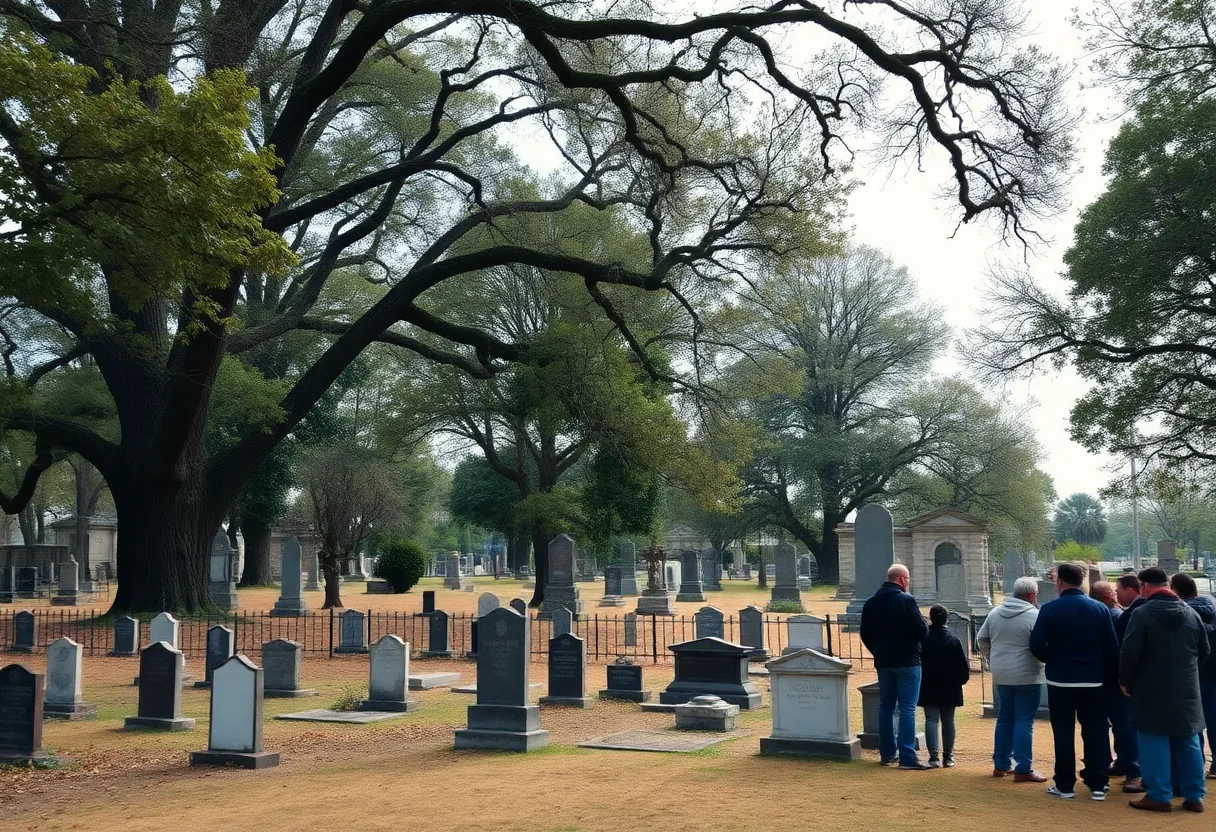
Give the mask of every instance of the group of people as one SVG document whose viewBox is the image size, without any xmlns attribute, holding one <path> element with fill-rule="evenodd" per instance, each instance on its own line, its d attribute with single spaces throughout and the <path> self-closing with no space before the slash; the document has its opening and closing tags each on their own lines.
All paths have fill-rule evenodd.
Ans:
<svg viewBox="0 0 1216 832">
<path fill-rule="evenodd" d="M 1066 800 L 1076 797 L 1075 725 L 1080 724 L 1084 766 L 1078 774 L 1094 800 L 1105 800 L 1111 777 L 1123 777 L 1122 791 L 1142 796 L 1129 802 L 1135 809 L 1169 812 L 1177 795 L 1186 811 L 1203 812 L 1206 779 L 1216 779 L 1216 628 L 1216 602 L 1199 594 L 1194 580 L 1183 572 L 1172 576 L 1156 566 L 1120 577 L 1116 583 L 1096 582 L 1084 593 L 1084 568 L 1067 562 L 1054 569 L 1058 598 L 1038 607 L 1038 581 L 1030 576 L 1016 580 L 1012 594 L 990 612 L 977 635 L 978 646 L 991 671 L 996 712 L 993 776 L 1021 783 L 1045 783 L 1049 779 L 1033 766 L 1033 733 L 1045 683 L 1055 756 L 1054 778 L 1047 793 Z M 955 709 L 961 705 L 970 670 L 966 648 L 946 628 L 949 612 L 942 606 L 931 607 L 928 625 L 909 591 L 909 571 L 895 563 L 882 587 L 864 604 L 861 620 L 861 639 L 874 658 L 879 684 L 879 764 L 915 770 L 954 766 Z M 928 763 L 917 756 L 915 718 L 918 705 L 924 709 Z M 1214 762 L 1205 775 L 1203 734 L 1206 728 Z"/>
</svg>

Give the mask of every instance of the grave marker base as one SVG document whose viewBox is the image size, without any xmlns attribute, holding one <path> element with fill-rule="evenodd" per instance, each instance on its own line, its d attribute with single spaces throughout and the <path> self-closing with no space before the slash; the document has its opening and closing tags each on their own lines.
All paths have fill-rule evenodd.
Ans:
<svg viewBox="0 0 1216 832">
<path fill-rule="evenodd" d="M 622 607 L 627 604 L 623 596 L 605 596 L 600 601 L 598 605 L 600 607 Z"/>
<path fill-rule="evenodd" d="M 549 732 L 540 728 L 539 706 L 473 705 L 468 707 L 468 728 L 455 730 L 454 745 L 455 749 L 492 749 L 525 752 L 542 748 L 549 744 L 550 736 Z"/>
<path fill-rule="evenodd" d="M 750 710 L 762 707 L 763 694 L 756 692 L 742 694 L 713 691 L 713 694 L 730 704 L 739 706 L 743 710 Z M 664 705 L 682 705 L 701 695 L 708 692 L 704 690 L 698 691 L 674 691 L 666 690 L 660 693 L 660 703 Z"/>
<path fill-rule="evenodd" d="M 591 701 L 589 697 L 571 697 L 545 696 L 539 698 L 538 704 L 544 706 L 564 707 L 585 709 L 590 707 Z"/>
<path fill-rule="evenodd" d="M 96 707 L 84 702 L 68 704 L 44 702 L 43 711 L 43 720 L 66 720 L 70 721 L 95 718 L 97 714 Z"/>
<path fill-rule="evenodd" d="M 675 601 L 684 602 L 688 601 L 695 602 L 702 602 L 707 600 L 703 592 L 682 592 L 676 595 Z"/>
<path fill-rule="evenodd" d="M 60 594 L 51 598 L 51 606 L 77 606 L 79 603 L 79 593 L 66 595 Z"/>
<path fill-rule="evenodd" d="M 191 718 L 166 719 L 134 716 L 124 719 L 124 729 L 147 729 L 174 732 L 195 730 L 196 720 Z"/>
<path fill-rule="evenodd" d="M 368 654 L 368 648 L 364 647 L 341 647 L 335 648 L 334 652 L 338 654 Z"/>
<path fill-rule="evenodd" d="M 420 655 L 421 658 L 444 658 L 449 659 L 454 657 L 454 652 L 450 650 L 445 651 L 423 651 Z"/>
<path fill-rule="evenodd" d="M 65 758 L 55 756 L 44 751 L 39 751 L 29 755 L 18 755 L 0 754 L 0 765 L 19 767 L 30 766 L 40 769 L 56 768 L 70 761 Z"/>
<path fill-rule="evenodd" d="M 766 737 L 760 738 L 760 754 L 765 756 L 788 755 L 811 757 L 847 761 L 860 760 L 862 743 L 856 738 L 850 741 L 835 741 Z"/>
<path fill-rule="evenodd" d="M 444 687 L 458 683 L 460 679 L 460 674 L 453 672 L 436 672 L 432 673 L 413 674 L 408 677 L 408 689 L 413 690 L 429 690 Z"/>
<path fill-rule="evenodd" d="M 280 752 L 264 752 L 250 753 L 211 751 L 190 752 L 190 766 L 226 766 L 247 769 L 258 770 L 277 766 L 280 762 Z"/>
<path fill-rule="evenodd" d="M 263 692 L 264 698 L 302 698 L 311 697 L 316 695 L 315 689 L 274 690 L 268 689 Z"/>
<path fill-rule="evenodd" d="M 380 700 L 365 700 L 360 703 L 357 710 L 362 712 L 385 713 L 414 713 L 418 708 L 420 703 L 413 700 L 400 701 Z"/>
<path fill-rule="evenodd" d="M 627 701 L 639 703 L 649 702 L 652 697 L 652 691 L 610 690 L 606 689 L 599 692 L 600 699 L 605 700 L 614 700 Z"/>
</svg>

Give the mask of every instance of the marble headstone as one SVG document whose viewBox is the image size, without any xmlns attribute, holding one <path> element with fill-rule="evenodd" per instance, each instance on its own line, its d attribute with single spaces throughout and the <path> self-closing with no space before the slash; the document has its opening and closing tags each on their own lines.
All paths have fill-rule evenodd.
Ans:
<svg viewBox="0 0 1216 832">
<path fill-rule="evenodd" d="M 284 541 L 281 548 L 281 593 L 270 614 L 281 617 L 300 617 L 308 615 L 309 609 L 302 596 L 301 547 L 298 538 L 293 537 Z"/>
<path fill-rule="evenodd" d="M 827 621 L 817 616 L 806 614 L 788 616 L 785 620 L 787 631 L 787 645 L 783 651 L 783 656 L 807 648 L 826 654 L 827 650 L 824 641 L 824 628 Z"/>
<path fill-rule="evenodd" d="M 861 742 L 852 735 L 848 697 L 848 679 L 852 665 L 834 658 L 805 648 L 767 662 L 772 695 L 772 735 L 761 739 L 761 754 L 790 754 L 855 761 L 860 758 Z"/>
<path fill-rule="evenodd" d="M 348 609 L 339 615 L 339 646 L 335 649 L 335 653 L 367 653 L 366 628 L 366 615 L 360 611 L 352 609 Z"/>
<path fill-rule="evenodd" d="M 793 603 L 798 605 L 798 609 L 802 608 L 801 591 L 798 586 L 797 563 L 795 547 L 787 541 L 782 541 L 776 548 L 774 554 L 775 578 L 770 597 L 772 602 L 783 603 Z"/>
<path fill-rule="evenodd" d="M 566 534 L 560 534 L 550 542 L 548 550 L 548 581 L 545 587 L 545 595 L 541 610 L 541 618 L 551 617 L 556 610 L 564 608 L 568 609 L 576 616 L 583 614 L 584 604 L 574 583 L 574 577 L 576 546 L 574 540 Z"/>
<path fill-rule="evenodd" d="M 887 572 L 894 562 L 894 524 L 890 512 L 880 504 L 871 503 L 863 506 L 858 512 L 855 523 L 854 595 L 847 608 L 845 621 L 852 629 L 859 625 L 861 610 L 865 603 L 886 581 Z"/>
<path fill-rule="evenodd" d="M 396 635 L 384 635 L 370 649 L 369 698 L 360 705 L 360 710 L 371 711 L 411 712 L 417 708 L 417 703 L 408 699 L 409 645 Z"/>
<path fill-rule="evenodd" d="M 47 683 L 44 710 L 45 716 L 72 720 L 94 716 L 96 712 L 94 708 L 83 701 L 82 688 L 82 646 L 64 635 L 47 647 Z"/>
<path fill-rule="evenodd" d="M 676 598 L 677 601 L 705 601 L 704 588 L 701 579 L 701 555 L 695 550 L 685 550 L 680 554 L 681 572 L 681 580 Z"/>
<path fill-rule="evenodd" d="M 233 655 L 214 670 L 208 730 L 208 749 L 190 754 L 190 765 L 223 765 L 254 769 L 268 768 L 279 764 L 280 754 L 263 750 L 263 714 L 264 672 L 243 655 Z"/>
<path fill-rule="evenodd" d="M 712 606 L 706 606 L 698 610 L 694 617 L 695 623 L 695 635 L 698 639 L 711 637 L 725 639 L 724 624 L 724 616 L 722 611 Z"/>
<path fill-rule="evenodd" d="M 315 695 L 315 689 L 301 689 L 301 677 L 303 646 L 298 642 L 282 639 L 276 639 L 262 645 L 262 656 L 264 679 L 264 696 L 271 698 L 301 698 Z"/>
<path fill-rule="evenodd" d="M 628 597 L 639 596 L 639 590 L 636 578 L 637 568 L 635 544 L 631 541 L 621 541 L 616 545 L 622 578 L 620 595 Z"/>
</svg>

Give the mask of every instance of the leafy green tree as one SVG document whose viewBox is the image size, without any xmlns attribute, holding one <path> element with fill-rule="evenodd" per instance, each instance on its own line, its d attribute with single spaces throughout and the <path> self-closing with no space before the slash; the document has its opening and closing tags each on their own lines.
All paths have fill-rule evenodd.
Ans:
<svg viewBox="0 0 1216 832">
<path fill-rule="evenodd" d="M 891 32 L 874 30 L 851 3 L 838 13 L 806 2 L 673 17 L 648 7 L 534 3 L 326 3 L 319 0 L 220 0 L 208 3 L 8 0 L 0 5 L 0 192 L 0 295 L 61 332 L 61 350 L 19 343 L 0 408 L 6 428 L 33 433 L 37 452 L 3 507 L 20 512 L 52 453 L 65 450 L 88 458 L 110 485 L 119 519 L 117 612 L 206 607 L 208 545 L 241 490 L 359 354 L 378 341 L 484 378 L 531 353 L 534 345 L 503 340 L 481 325 L 437 315 L 431 292 L 491 268 L 541 269 L 576 276 L 588 300 L 622 333 L 630 332 L 631 298 L 660 293 L 686 309 L 723 296 L 743 272 L 792 247 L 791 229 L 819 214 L 822 174 L 840 162 L 854 118 L 890 104 L 893 146 L 946 159 L 963 221 L 994 215 L 1012 235 L 1057 199 L 1056 176 L 1068 159 L 1067 113 L 1061 108 L 1059 65 L 1020 39 L 1024 31 L 1011 2 L 958 3 L 930 15 L 884 1 Z M 558 218 L 577 204 L 601 215 L 620 210 L 646 243 L 639 258 L 610 250 L 575 253 L 546 240 L 501 236 L 462 252 L 461 240 L 519 216 Z M 94 360 L 118 415 L 119 433 L 110 438 L 49 408 L 37 382 L 84 353 Z M 224 364 L 242 355 L 275 405 L 216 450 L 208 445 Z M 516 189 L 523 163 L 509 150 L 518 135 L 545 137 L 558 162 L 541 191 Z M 622 335 L 646 370 L 654 369 L 643 340 Z M 695 340 L 695 313 L 668 340 Z M 906 54 L 900 44 L 924 39 L 939 46 Z M 809 71 L 795 79 L 781 67 L 809 62 Z M 888 76 L 900 84 L 897 96 L 878 94 Z"/>
<path fill-rule="evenodd" d="M 1107 522 L 1105 508 L 1097 498 L 1085 493 L 1074 493 L 1057 504 L 1054 517 L 1055 539 L 1060 542 L 1074 541 L 1084 546 L 1096 546 L 1104 540 L 1107 530 Z"/>
<path fill-rule="evenodd" d="M 1053 553 L 1054 560 L 1061 562 L 1095 563 L 1101 560 L 1101 551 L 1097 546 L 1086 544 L 1073 540 L 1068 540 L 1058 544 Z"/>
<path fill-rule="evenodd" d="M 520 492 L 517 485 L 497 471 L 481 455 L 468 455 L 458 464 L 453 474 L 448 503 L 451 516 L 462 523 L 482 526 L 503 534 L 507 541 L 508 567 L 516 571 L 526 566 L 527 558 L 528 535 L 520 520 Z"/>
</svg>

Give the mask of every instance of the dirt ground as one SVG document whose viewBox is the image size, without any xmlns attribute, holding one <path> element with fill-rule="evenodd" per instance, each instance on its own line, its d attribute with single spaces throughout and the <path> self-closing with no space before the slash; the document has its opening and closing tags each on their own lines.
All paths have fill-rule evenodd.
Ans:
<svg viewBox="0 0 1216 832">
<path fill-rule="evenodd" d="M 188 686 L 183 693 L 183 713 L 199 720 L 195 732 L 173 734 L 122 731 L 122 719 L 135 711 L 134 659 L 85 658 L 85 698 L 100 710 L 97 720 L 46 723 L 44 745 L 71 762 L 56 771 L 0 770 L 0 830 L 159 830 L 183 822 L 193 829 L 297 830 L 302 827 L 389 830 L 421 822 L 427 830 L 705 830 L 812 828 L 816 830 L 978 828 L 1048 820 L 1055 829 L 1103 830 L 1135 823 L 1122 794 L 1098 804 L 1084 797 L 1067 804 L 1046 796 L 1044 787 L 991 779 L 991 722 L 979 718 L 979 681 L 971 683 L 959 720 L 958 768 L 917 773 L 879 768 L 875 751 L 853 764 L 759 757 L 757 747 L 770 728 L 767 681 L 755 680 L 765 695 L 765 708 L 742 715 L 741 726 L 749 735 L 694 754 L 666 754 L 580 749 L 578 742 L 631 728 L 660 728 L 673 724 L 670 715 L 642 713 L 636 704 L 597 702 L 587 711 L 542 708 L 542 726 L 553 733 L 550 748 L 530 755 L 452 750 L 453 730 L 463 726 L 471 696 L 440 690 L 413 693 L 421 709 L 398 720 L 363 726 L 292 723 L 270 719 L 275 714 L 329 705 L 351 687 L 365 683 L 366 656 L 305 657 L 302 683 L 317 690 L 315 699 L 266 701 L 265 748 L 283 753 L 281 766 L 258 772 L 189 768 L 187 752 L 206 747 L 208 693 Z M 475 679 L 474 664 L 462 661 L 414 660 L 411 671 L 458 670 L 466 682 Z M 1211 820 L 1179 814 L 1151 822 L 1172 828 L 1211 829 Z M 1035 733 L 1039 768 L 1050 772 L 1050 730 L 1041 722 Z M 658 691 L 670 681 L 672 669 L 662 665 L 644 667 L 646 687 Z M 588 690 L 593 696 L 605 683 L 603 664 L 588 667 Z M 852 696 L 853 730 L 861 729 L 860 696 Z M 852 689 L 873 680 L 873 672 L 861 672 L 852 678 Z M 534 664 L 531 680 L 544 682 L 545 666 Z M 43 668 L 44 655 L 23 658 L 30 667 Z M 192 658 L 187 668 L 198 673 L 201 661 Z"/>
</svg>

